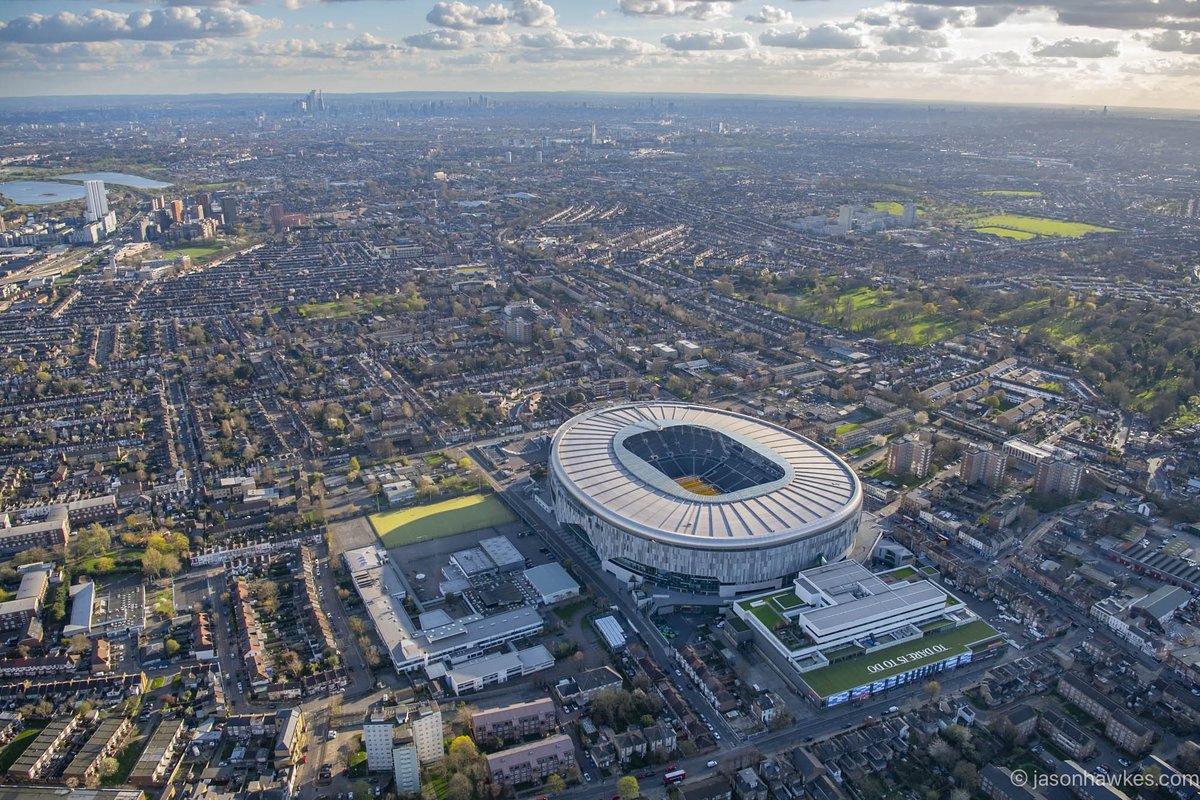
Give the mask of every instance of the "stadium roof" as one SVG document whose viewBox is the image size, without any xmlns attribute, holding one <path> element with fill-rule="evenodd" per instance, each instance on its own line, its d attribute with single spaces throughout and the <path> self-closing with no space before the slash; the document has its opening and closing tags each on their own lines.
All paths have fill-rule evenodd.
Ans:
<svg viewBox="0 0 1200 800">
<path fill-rule="evenodd" d="M 831 452 L 787 429 L 730 411 L 688 404 L 668 403 L 638 403 L 595 409 L 567 421 L 554 436 L 551 467 L 561 482 L 591 513 L 621 528 L 673 544 L 736 549 L 784 541 L 833 527 L 859 513 L 862 487 L 851 469 Z"/>
</svg>

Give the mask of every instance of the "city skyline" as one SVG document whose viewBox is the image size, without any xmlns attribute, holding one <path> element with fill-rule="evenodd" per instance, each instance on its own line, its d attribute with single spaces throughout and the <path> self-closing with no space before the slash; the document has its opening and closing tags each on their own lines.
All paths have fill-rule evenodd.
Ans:
<svg viewBox="0 0 1200 800">
<path fill-rule="evenodd" d="M 0 1 L 0 62 L 9 78 L 4 96 L 245 92 L 303 92 L 317 85 L 329 93 L 425 90 L 487 92 L 535 90 L 726 93 L 930 101 L 1027 102 L 1192 109 L 1200 107 L 1200 15 L 1189 2 L 1149 3 L 1119 0 L 1098 4 L 1068 0 L 962 3 L 956 0 L 921 3 L 851 0 L 583 0 L 510 0 L 488 3 L 421 0 L 216 0 L 147 2 L 68 0 L 33 2 Z"/>
</svg>

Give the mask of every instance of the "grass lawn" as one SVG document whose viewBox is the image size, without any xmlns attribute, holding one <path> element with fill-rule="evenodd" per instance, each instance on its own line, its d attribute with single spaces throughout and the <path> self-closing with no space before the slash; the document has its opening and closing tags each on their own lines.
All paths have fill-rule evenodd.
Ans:
<svg viewBox="0 0 1200 800">
<path fill-rule="evenodd" d="M 117 757 L 118 765 L 117 773 L 101 781 L 106 785 L 114 785 L 124 783 L 135 765 L 148 741 L 148 737 L 137 736 L 128 742 Z"/>
<path fill-rule="evenodd" d="M 1003 228 L 1040 236 L 1075 238 L 1094 232 L 1112 232 L 1117 229 L 1076 222 L 1071 222 L 1047 218 L 1010 214 L 1001 214 L 982 217 L 974 221 L 977 230 L 985 228 Z"/>
<path fill-rule="evenodd" d="M 987 190 L 979 192 L 981 195 L 988 196 L 1032 197 L 1039 197 L 1043 195 L 1042 191 L 1020 190 Z"/>
<path fill-rule="evenodd" d="M 834 429 L 834 433 L 836 436 L 840 436 L 850 432 L 860 427 L 861 427 L 860 423 L 852 422 L 851 422 L 840 425 Z"/>
<path fill-rule="evenodd" d="M 902 299 L 893 290 L 873 287 L 859 287 L 824 295 L 815 292 L 792 296 L 773 306 L 775 310 L 852 332 L 872 336 L 897 344 L 922 346 L 954 336 L 966 327 L 961 321 L 934 311 L 923 309 L 901 318 L 891 312 Z"/>
<path fill-rule="evenodd" d="M 176 254 L 185 254 L 191 257 L 193 261 L 205 259 L 219 253 L 223 252 L 226 248 L 220 245 L 199 245 L 177 248 L 166 252 L 167 255 Z"/>
<path fill-rule="evenodd" d="M 917 570 L 910 566 L 903 566 L 887 572 L 881 573 L 880 577 L 886 579 L 890 578 L 895 581 L 904 581 L 917 575 Z"/>
<path fill-rule="evenodd" d="M 878 201 L 870 203 L 872 210 L 879 211 L 885 211 L 890 214 L 896 216 L 902 215 L 903 211 L 903 203 L 891 201 Z M 923 216 L 925 213 L 924 209 L 917 208 L 917 216 Z"/>
<path fill-rule="evenodd" d="M 972 229 L 976 232 L 1020 240 L 1027 240 L 1036 238 L 1035 234 L 1023 231 L 1008 228 L 996 227 L 981 227 Z"/>
<path fill-rule="evenodd" d="M 772 600 L 782 608 L 786 610 L 790 610 L 805 605 L 804 601 L 797 596 L 794 592 L 788 591 L 788 592 L 773 596 Z"/>
<path fill-rule="evenodd" d="M 8 770 L 28 747 L 45 726 L 38 723 L 31 723 L 31 725 L 18 733 L 10 743 L 0 753 L 0 773 Z"/>
<path fill-rule="evenodd" d="M 516 520 L 511 511 L 495 495 L 469 495 L 434 504 L 371 515 L 369 519 L 376 533 L 388 549 L 471 531 L 510 523 Z"/>
<path fill-rule="evenodd" d="M 553 608 L 553 613 L 561 619 L 566 624 L 571 624 L 577 614 L 584 608 L 590 605 L 590 600 L 582 598 L 565 605 Z"/>
<path fill-rule="evenodd" d="M 774 630 L 787 625 L 789 621 L 776 610 L 770 598 L 761 600 L 743 601 L 739 604 L 752 614 L 770 630 Z"/>
<path fill-rule="evenodd" d="M 946 632 L 930 634 L 919 640 L 906 642 L 841 663 L 801 674 L 803 681 L 823 698 L 895 675 L 903 673 L 920 666 L 933 663 L 968 652 L 972 643 L 999 636 L 995 630 L 982 621 L 976 621 Z M 945 650 L 920 657 L 912 658 L 875 672 L 869 672 L 868 667 L 891 659 L 895 659 L 936 645 L 943 645 Z"/>
</svg>

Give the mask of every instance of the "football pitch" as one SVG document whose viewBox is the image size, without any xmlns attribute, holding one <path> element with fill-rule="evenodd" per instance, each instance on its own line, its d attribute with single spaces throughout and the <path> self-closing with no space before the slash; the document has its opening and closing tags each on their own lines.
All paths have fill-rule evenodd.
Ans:
<svg viewBox="0 0 1200 800">
<path fill-rule="evenodd" d="M 437 503 L 370 515 L 369 521 L 387 549 L 392 549 L 406 545 L 459 534 L 474 530 L 502 525 L 514 522 L 516 518 L 503 502 L 494 495 L 469 495 Z"/>
</svg>

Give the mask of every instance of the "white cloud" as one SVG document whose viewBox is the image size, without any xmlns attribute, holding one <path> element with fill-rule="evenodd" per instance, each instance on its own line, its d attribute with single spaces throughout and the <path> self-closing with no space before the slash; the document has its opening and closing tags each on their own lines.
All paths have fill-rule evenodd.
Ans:
<svg viewBox="0 0 1200 800">
<path fill-rule="evenodd" d="M 826 23 L 811 28 L 799 27 L 791 31 L 785 31 L 777 29 L 770 29 L 759 35 L 759 42 L 763 45 L 803 50 L 828 49 L 858 49 L 864 47 L 862 36 L 854 27 L 847 27 Z"/>
<path fill-rule="evenodd" d="M 1177 30 L 1166 30 L 1150 36 L 1146 43 L 1151 49 L 1162 52 L 1178 52 L 1188 54 L 1200 54 L 1200 35 L 1182 33 Z"/>
<path fill-rule="evenodd" d="M 681 17 L 704 21 L 714 20 L 731 16 L 731 3 L 724 0 L 619 0 L 618 7 L 622 13 L 632 16 Z"/>
<path fill-rule="evenodd" d="M 464 30 L 491 25 L 502 25 L 509 19 L 509 10 L 501 5 L 495 4 L 484 7 L 469 5 L 458 0 L 451 2 L 439 2 L 428 12 L 426 19 L 429 23 L 441 27 Z"/>
<path fill-rule="evenodd" d="M 405 37 L 403 42 L 413 48 L 431 50 L 460 50 L 473 46 L 476 42 L 476 38 L 471 32 L 449 29 L 430 31 Z"/>
<path fill-rule="evenodd" d="M 717 29 L 682 33 L 669 34 L 662 37 L 661 42 L 669 49 L 681 51 L 713 51 L 746 49 L 754 46 L 753 38 L 747 33 L 737 33 Z"/>
<path fill-rule="evenodd" d="M 516 24 L 526 27 L 553 27 L 557 22 L 555 10 L 548 4 L 542 0 L 510 0 L 511 12 L 511 18 Z"/>
<path fill-rule="evenodd" d="M 1031 50 L 1034 56 L 1041 58 L 1083 58 L 1090 59 L 1114 57 L 1119 55 L 1119 43 L 1115 41 L 1106 41 L 1094 39 L 1069 38 L 1050 43 L 1034 38 L 1031 43 Z"/>
<path fill-rule="evenodd" d="M 785 9 L 769 5 L 764 5 L 759 13 L 746 16 L 745 21 L 757 24 L 789 24 L 794 21 L 791 12 Z"/>
<path fill-rule="evenodd" d="M 66 10 L 51 15 L 33 14 L 0 23 L 0 41 L 35 43 L 88 42 L 124 40 L 167 41 L 191 39 L 253 36 L 280 26 L 280 21 L 261 17 L 241 9 L 176 7 L 160 9 L 135 11 L 127 14 L 99 9 L 93 9 L 80 15 Z"/>
<path fill-rule="evenodd" d="M 527 49 L 517 55 L 521 60 L 540 62 L 563 60 L 586 60 L 610 58 L 630 58 L 659 52 L 655 46 L 637 39 L 610 36 L 599 32 L 570 32 L 555 28 L 536 33 L 523 33 L 516 37 L 515 43 Z"/>
<path fill-rule="evenodd" d="M 943 48 L 949 45 L 945 35 L 941 32 L 906 26 L 906 27 L 891 28 L 882 32 L 880 38 L 883 43 L 890 46 Z"/>
</svg>

